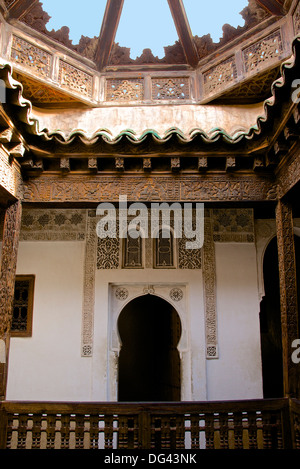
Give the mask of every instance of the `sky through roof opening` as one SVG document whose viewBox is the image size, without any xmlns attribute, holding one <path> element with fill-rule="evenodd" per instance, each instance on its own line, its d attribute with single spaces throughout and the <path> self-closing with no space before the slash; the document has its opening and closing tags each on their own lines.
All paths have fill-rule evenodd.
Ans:
<svg viewBox="0 0 300 469">
<path fill-rule="evenodd" d="M 130 57 L 134 59 L 142 54 L 143 50 L 147 48 L 151 49 L 153 54 L 161 59 L 165 56 L 164 47 L 173 45 L 177 41 L 178 37 L 167 0 L 125 0 L 121 17 L 115 40 L 121 47 L 127 47 L 131 49 Z M 82 8 L 82 2 L 78 0 L 42 0 L 43 8 L 51 17 L 47 25 L 48 30 L 57 30 L 64 26 L 68 26 L 70 30 L 70 38 L 75 46 L 79 42 L 81 35 L 91 37 L 99 35 L 107 0 L 84 0 L 85 8 Z M 210 34 L 214 42 L 218 43 L 222 35 L 222 26 L 227 23 L 234 27 L 243 26 L 244 21 L 240 13 L 248 4 L 248 0 L 231 0 L 229 4 L 223 0 L 183 0 L 189 22 L 193 35 L 201 36 Z"/>
</svg>

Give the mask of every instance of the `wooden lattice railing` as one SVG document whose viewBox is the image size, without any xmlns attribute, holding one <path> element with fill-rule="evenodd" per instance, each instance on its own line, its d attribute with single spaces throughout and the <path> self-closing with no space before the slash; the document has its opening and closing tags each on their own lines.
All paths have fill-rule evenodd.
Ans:
<svg viewBox="0 0 300 469">
<path fill-rule="evenodd" d="M 26 403 L 4 402 L 1 405 L 0 447 L 6 449 L 158 449 L 269 449 L 300 448 L 300 401 L 285 399 L 264 400 L 229 402 L 212 402 L 136 404 L 109 403 L 91 404 L 63 403 Z"/>
</svg>

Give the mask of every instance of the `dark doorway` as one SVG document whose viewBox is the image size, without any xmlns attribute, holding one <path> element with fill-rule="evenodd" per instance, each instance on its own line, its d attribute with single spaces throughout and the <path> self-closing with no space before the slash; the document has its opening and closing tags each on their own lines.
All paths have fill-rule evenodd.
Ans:
<svg viewBox="0 0 300 469">
<path fill-rule="evenodd" d="M 181 323 L 177 312 L 168 302 L 154 295 L 145 295 L 132 300 L 122 311 L 119 317 L 118 326 L 121 342 L 121 349 L 119 359 L 119 365 L 118 400 L 130 402 L 147 402 L 180 401 L 180 390 L 181 386 L 180 371 L 180 359 L 177 346 L 181 336 Z"/>
<path fill-rule="evenodd" d="M 263 268 L 265 295 L 261 302 L 260 309 L 261 344 L 262 356 L 263 388 L 264 398 L 278 398 L 283 397 L 283 376 L 282 353 L 281 322 L 280 299 L 279 274 L 277 242 L 277 238 L 275 237 L 270 242 L 265 252 L 264 259 Z M 300 239 L 295 235 L 296 268 L 297 272 L 298 306 L 300 298 L 300 274 Z M 297 333 L 295 330 L 295 338 Z"/>
</svg>

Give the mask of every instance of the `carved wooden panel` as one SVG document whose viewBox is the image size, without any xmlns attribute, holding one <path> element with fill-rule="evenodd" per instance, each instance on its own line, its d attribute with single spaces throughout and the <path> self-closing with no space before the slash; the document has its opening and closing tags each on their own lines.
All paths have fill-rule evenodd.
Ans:
<svg viewBox="0 0 300 469">
<path fill-rule="evenodd" d="M 93 77 L 89 74 L 68 63 L 64 61 L 60 60 L 59 65 L 59 82 L 62 87 L 88 97 L 92 97 L 93 87 Z"/>
<path fill-rule="evenodd" d="M 298 326 L 297 284 L 296 279 L 296 266 L 295 253 L 292 209 L 290 205 L 282 200 L 279 200 L 276 209 L 277 242 L 278 246 L 279 275 L 280 285 L 281 321 L 282 337 L 283 359 L 284 391 L 286 396 L 297 397 L 297 384 L 299 371 L 298 369 L 299 365 L 294 364 L 291 359 L 292 349 L 292 342 L 298 338 L 299 331 Z"/>
<path fill-rule="evenodd" d="M 7 208 L 5 216 L 2 247 L 0 279 L 0 338 L 4 338 L 8 336 L 10 329 L 12 314 L 12 309 L 14 294 L 15 280 L 15 276 L 17 260 L 17 256 L 19 241 L 19 237 L 21 225 L 22 205 L 19 200 Z"/>
<path fill-rule="evenodd" d="M 11 55 L 11 59 L 21 65 L 29 68 L 38 75 L 45 77 L 49 77 L 50 73 L 51 67 L 52 56 L 41 48 L 17 36 L 13 35 L 12 42 Z"/>
<path fill-rule="evenodd" d="M 142 79 L 137 78 L 135 79 L 107 79 L 106 84 L 106 100 L 109 101 L 123 102 L 124 101 L 128 102 L 131 101 L 139 101 L 143 100 L 144 94 L 144 84 Z"/>
<path fill-rule="evenodd" d="M 245 65 L 246 72 L 255 72 L 261 68 L 261 67 L 278 60 L 283 51 L 283 43 L 280 29 L 264 38 L 260 41 L 244 49 L 243 53 L 243 57 Z"/>
<path fill-rule="evenodd" d="M 230 84 L 234 82 L 237 76 L 237 70 L 234 56 L 230 58 L 219 64 L 207 71 L 203 74 L 204 84 L 204 88 L 205 94 L 215 93 Z"/>
<path fill-rule="evenodd" d="M 152 99 L 157 100 L 175 100 L 190 99 L 189 78 L 184 77 L 182 78 L 152 78 Z"/>
<path fill-rule="evenodd" d="M 10 156 L 1 149 L 0 150 L 0 186 L 2 187 L 13 196 L 16 198 L 22 198 L 22 187 L 23 185 L 21 173 L 19 167 L 15 163 L 10 161 Z"/>
<path fill-rule="evenodd" d="M 12 318 L 11 329 L 11 336 L 16 337 L 30 337 L 32 333 L 32 325 L 33 305 L 34 285 L 35 277 L 31 275 L 16 276 L 14 295 Z"/>
</svg>

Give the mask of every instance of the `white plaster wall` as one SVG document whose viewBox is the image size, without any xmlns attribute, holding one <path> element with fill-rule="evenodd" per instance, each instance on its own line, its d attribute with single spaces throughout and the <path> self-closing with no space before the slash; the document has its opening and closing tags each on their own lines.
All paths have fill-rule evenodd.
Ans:
<svg viewBox="0 0 300 469">
<path fill-rule="evenodd" d="M 94 343 L 93 357 L 81 357 L 81 342 L 84 242 L 27 242 L 20 242 L 17 270 L 17 274 L 36 274 L 34 299 L 33 334 L 31 338 L 12 338 L 10 350 L 7 400 L 62 401 L 99 401 L 114 400 L 111 383 L 117 377 L 109 375 L 109 284 L 163 284 L 186 285 L 187 303 L 188 346 L 189 350 L 187 376 L 191 377 L 184 385 L 184 400 L 226 400 L 262 398 L 262 388 L 258 289 L 255 245 L 238 243 L 216 243 L 216 269 L 219 360 L 205 360 L 205 320 L 202 272 L 176 269 L 160 270 L 145 269 L 141 270 L 96 270 L 95 288 Z"/>
<path fill-rule="evenodd" d="M 209 400 L 227 400 L 254 399 L 263 397 L 262 384 L 259 315 L 259 301 L 256 262 L 256 252 L 254 244 L 247 243 L 216 243 L 216 272 L 219 354 L 219 360 L 207 360 L 207 383 Z"/>
<path fill-rule="evenodd" d="M 31 338 L 12 338 L 10 348 L 7 400 L 19 400 L 56 401 L 89 400 L 91 396 L 91 362 L 81 357 L 81 328 L 84 242 L 38 242 L 21 242 L 19 248 L 17 274 L 36 274 L 35 284 L 33 318 L 33 332 Z"/>
</svg>

